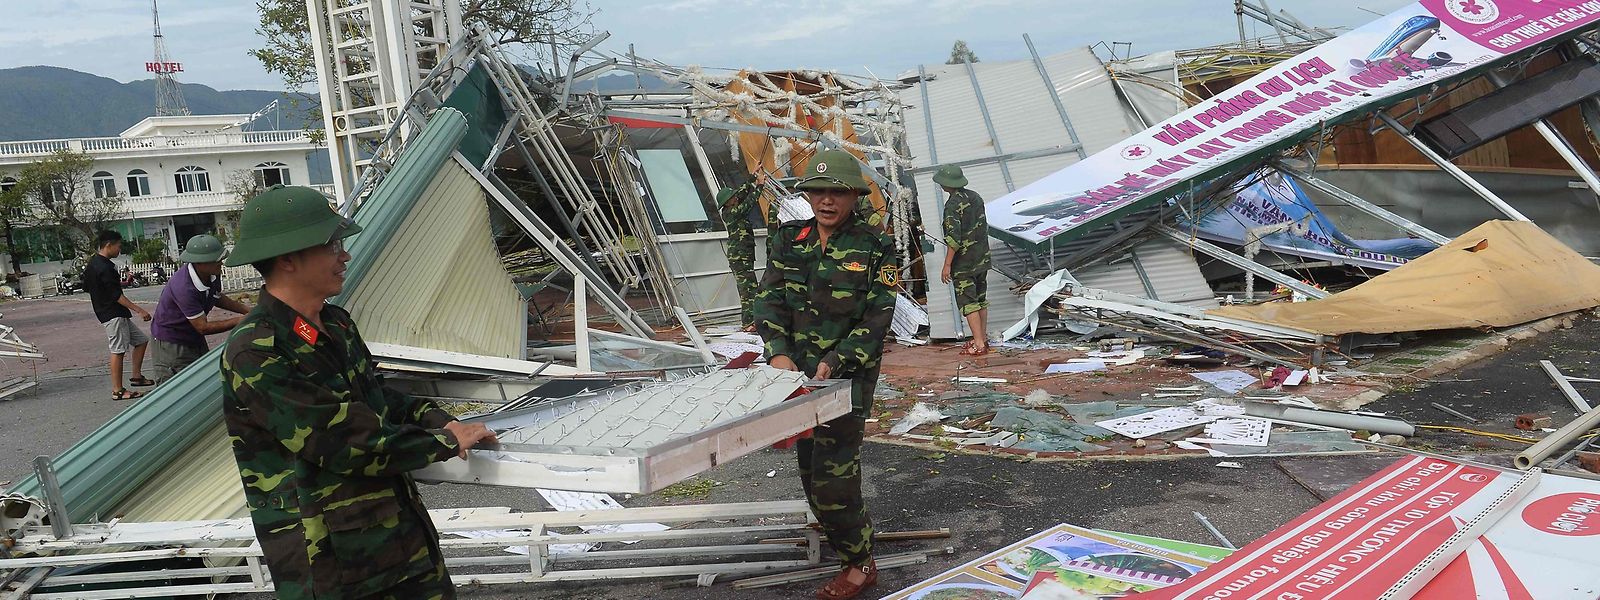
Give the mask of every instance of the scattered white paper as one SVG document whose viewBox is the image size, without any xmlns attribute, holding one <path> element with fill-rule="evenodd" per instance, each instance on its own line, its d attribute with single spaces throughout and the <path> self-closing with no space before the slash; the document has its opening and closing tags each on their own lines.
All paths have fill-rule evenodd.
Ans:
<svg viewBox="0 0 1600 600">
<path fill-rule="evenodd" d="M 1271 430 L 1271 422 L 1263 419 L 1251 418 L 1226 418 L 1206 425 L 1203 436 L 1188 438 L 1187 442 L 1221 444 L 1258 447 L 1267 447 Z"/>
<path fill-rule="evenodd" d="M 582 511 L 623 509 L 623 506 L 608 494 L 540 489 L 535 490 L 558 511 Z M 579 526 L 587 533 L 644 532 L 666 531 L 671 528 L 661 523 L 628 523 L 620 524 L 589 526 Z M 628 544 L 638 543 L 637 540 L 621 542 Z"/>
<path fill-rule="evenodd" d="M 510 530 L 467 530 L 447 532 L 450 534 L 465 538 L 480 539 L 502 538 L 529 534 L 531 530 L 518 529 Z M 582 543 L 572 543 L 570 544 L 551 544 L 547 546 L 550 554 L 574 554 L 586 552 L 594 548 L 594 544 Z M 503 551 L 514 554 L 525 555 L 529 554 L 530 550 L 529 546 L 511 546 L 503 549 Z"/>
<path fill-rule="evenodd" d="M 753 352 L 759 355 L 763 355 L 765 349 L 760 345 L 751 343 L 733 342 L 727 342 L 715 342 L 707 344 L 707 348 L 715 354 L 732 359 L 742 355 L 748 352 Z"/>
<path fill-rule="evenodd" d="M 1235 394 L 1252 385 L 1258 383 L 1258 379 L 1250 374 L 1237 370 L 1224 370 L 1226 371 L 1198 372 L 1189 373 L 1191 376 L 1206 382 L 1217 388 L 1229 394 Z"/>
<path fill-rule="evenodd" d="M 770 470 L 766 475 L 766 477 L 771 478 L 775 477 L 777 472 L 775 471 L 777 470 Z"/>
<path fill-rule="evenodd" d="M 1297 386 L 1304 383 L 1309 372 L 1305 370 L 1293 370 L 1280 385 L 1287 387 Z"/>
<path fill-rule="evenodd" d="M 1047 367 L 1045 373 L 1080 373 L 1103 370 L 1107 368 L 1106 363 L 1098 360 L 1093 361 L 1061 363 L 1052 364 Z"/>
<path fill-rule="evenodd" d="M 1237 462 L 1227 461 L 1217 463 L 1216 467 L 1235 469 L 1242 469 L 1244 468 L 1242 464 Z"/>
<path fill-rule="evenodd" d="M 1140 439 L 1156 434 L 1210 422 L 1221 417 L 1204 414 L 1200 409 L 1193 406 L 1176 406 L 1131 416 L 1094 422 L 1098 426 L 1133 439 Z"/>
</svg>

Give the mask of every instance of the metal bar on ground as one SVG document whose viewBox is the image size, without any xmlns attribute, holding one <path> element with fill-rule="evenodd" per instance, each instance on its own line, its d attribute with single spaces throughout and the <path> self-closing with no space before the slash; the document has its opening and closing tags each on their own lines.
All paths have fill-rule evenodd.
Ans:
<svg viewBox="0 0 1600 600">
<path fill-rule="evenodd" d="M 52 461 L 49 456 L 42 455 L 36 457 L 33 462 L 34 470 L 47 504 L 46 508 L 51 520 L 51 529 L 57 539 L 72 536 L 72 523 L 70 518 L 66 500 L 62 492 L 53 467 Z"/>
<path fill-rule="evenodd" d="M 1162 223 L 1152 226 L 1156 232 L 1180 243 L 1188 245 L 1197 251 L 1222 261 L 1237 268 L 1257 275 L 1314 299 L 1326 298 L 1330 293 L 1306 284 L 1296 279 L 1193 236 L 1187 235 Z"/>
<path fill-rule="evenodd" d="M 1586 413 L 1592 410 L 1590 403 L 1571 385 L 1571 381 L 1549 360 L 1540 360 L 1539 363 L 1542 368 L 1572 405 L 1581 413 Z"/>
<path fill-rule="evenodd" d="M 754 589 L 827 578 L 836 575 L 841 569 L 836 566 L 826 566 L 785 573 L 756 577 L 735 581 L 730 585 L 737 590 Z M 877 569 L 896 568 L 926 563 L 930 554 L 954 554 L 953 547 L 940 550 L 896 554 L 875 558 Z"/>
<path fill-rule="evenodd" d="M 1197 519 L 1220 543 L 1223 547 L 1231 549 L 1237 549 L 1237 546 L 1230 541 L 1219 529 L 1212 524 L 1206 516 L 1196 510 L 1193 514 Z"/>
<path fill-rule="evenodd" d="M 1509 218 L 1513 220 L 1531 222 L 1531 220 L 1506 202 L 1459 167 L 1443 157 L 1422 141 L 1409 129 L 1385 112 L 1379 111 L 1375 116 L 1430 161 L 1446 172 Z"/>
<path fill-rule="evenodd" d="M 1449 242 L 1449 238 L 1365 200 L 1305 171 L 1294 168 L 1280 161 L 1275 161 L 1272 166 L 1279 171 L 1313 188 L 1323 192 L 1349 206 L 1380 220 L 1387 222 L 1411 234 L 1439 245 L 1443 245 Z"/>
</svg>

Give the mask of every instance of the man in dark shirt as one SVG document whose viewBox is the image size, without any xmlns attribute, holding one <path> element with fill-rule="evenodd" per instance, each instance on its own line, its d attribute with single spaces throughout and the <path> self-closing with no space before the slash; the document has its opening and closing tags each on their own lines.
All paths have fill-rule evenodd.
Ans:
<svg viewBox="0 0 1600 600">
<path fill-rule="evenodd" d="M 143 394 L 123 388 L 123 357 L 132 347 L 132 375 L 127 381 L 134 386 L 149 386 L 155 383 L 142 375 L 142 364 L 149 337 L 133 323 L 131 317 L 135 312 L 145 321 L 151 321 L 151 315 L 123 294 L 117 267 L 110 259 L 120 256 L 122 237 L 120 233 L 108 230 L 100 232 L 97 242 L 97 253 L 91 257 L 83 275 L 83 285 L 90 296 L 93 309 L 97 318 L 105 327 L 110 354 L 110 374 L 113 385 L 113 400 L 139 399 Z"/>
</svg>

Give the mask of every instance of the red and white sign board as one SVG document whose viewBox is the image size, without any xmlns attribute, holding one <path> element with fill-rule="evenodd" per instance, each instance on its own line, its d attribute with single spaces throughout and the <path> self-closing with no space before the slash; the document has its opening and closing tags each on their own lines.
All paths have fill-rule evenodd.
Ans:
<svg viewBox="0 0 1600 600">
<path fill-rule="evenodd" d="M 1600 598 L 1600 507 L 1600 483 L 1535 472 L 1517 473 L 1425 457 L 1405 458 L 1180 584 L 1134 596 L 1142 600 L 1235 600 L 1392 599 L 1423 598 L 1429 600 L 1488 598 L 1555 600 Z"/>
</svg>

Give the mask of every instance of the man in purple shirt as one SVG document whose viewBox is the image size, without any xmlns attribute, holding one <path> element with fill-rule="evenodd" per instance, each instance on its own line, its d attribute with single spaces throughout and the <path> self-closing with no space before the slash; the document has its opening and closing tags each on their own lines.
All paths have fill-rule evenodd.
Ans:
<svg viewBox="0 0 1600 600">
<path fill-rule="evenodd" d="M 152 362 L 157 381 L 165 381 L 203 355 L 208 349 L 205 336 L 230 330 L 241 321 L 242 315 L 219 320 L 208 320 L 208 314 L 215 306 L 243 315 L 251 311 L 249 306 L 222 295 L 220 277 L 224 247 L 216 237 L 202 234 L 191 238 L 179 258 L 183 265 L 173 274 L 164 287 L 155 310 L 151 330 L 154 339 L 151 343 Z"/>
</svg>

